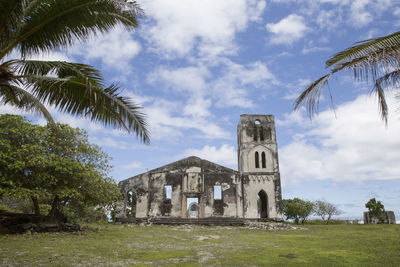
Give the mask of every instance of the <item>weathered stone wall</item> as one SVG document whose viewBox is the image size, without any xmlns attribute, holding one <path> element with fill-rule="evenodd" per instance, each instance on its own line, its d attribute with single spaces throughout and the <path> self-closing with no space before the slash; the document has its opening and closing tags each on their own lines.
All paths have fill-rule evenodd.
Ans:
<svg viewBox="0 0 400 267">
<path fill-rule="evenodd" d="M 393 211 L 385 211 L 384 218 L 384 224 L 396 224 L 396 222 L 395 215 Z M 364 212 L 363 215 L 364 220 L 364 224 L 376 224 L 380 223 L 380 222 L 379 218 L 373 217 L 370 216 L 368 212 Z"/>
<path fill-rule="evenodd" d="M 239 171 L 243 178 L 243 210 L 245 218 L 258 218 L 258 212 L 257 197 L 261 190 L 267 194 L 267 202 L 268 206 L 267 211 L 267 219 L 282 220 L 281 201 L 282 201 L 281 192 L 281 188 L 278 157 L 278 152 L 274 119 L 272 115 L 245 115 L 241 115 L 237 130 L 238 140 L 238 163 Z"/>
<path fill-rule="evenodd" d="M 274 120 L 273 115 L 241 115 L 238 127 L 238 160 L 239 172 L 196 157 L 189 157 L 136 176 L 120 182 L 119 186 L 124 197 L 124 207 L 121 211 L 126 214 L 128 192 L 133 192 L 137 200 L 136 207 L 136 218 L 163 217 L 187 218 L 187 198 L 198 198 L 198 218 L 213 217 L 232 217 L 258 219 L 258 212 L 257 195 L 262 192 L 263 202 L 263 217 L 266 213 L 268 219 L 282 220 L 281 203 L 281 190 L 277 147 Z M 221 199 L 214 199 L 214 186 L 221 186 Z M 170 198 L 166 196 L 166 186 L 171 187 L 172 191 Z M 259 165 L 255 163 L 257 158 Z"/>
</svg>

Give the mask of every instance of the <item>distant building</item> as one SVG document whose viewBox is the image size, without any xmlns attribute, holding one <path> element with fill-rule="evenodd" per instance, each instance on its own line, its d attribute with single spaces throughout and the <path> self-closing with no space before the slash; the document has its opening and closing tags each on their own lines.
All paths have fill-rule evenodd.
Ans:
<svg viewBox="0 0 400 267">
<path fill-rule="evenodd" d="M 382 223 L 387 224 L 396 224 L 396 222 L 395 215 L 393 211 L 385 211 L 384 214 Z M 364 220 L 364 224 L 376 224 L 381 223 L 379 219 L 380 218 L 372 217 L 370 216 L 368 212 L 364 212 L 363 214 Z"/>
<path fill-rule="evenodd" d="M 273 115 L 241 115 L 237 129 L 238 145 L 238 171 L 233 170 L 197 157 L 192 156 L 127 179 L 120 182 L 119 187 L 124 197 L 124 206 L 117 216 L 117 220 L 172 217 L 170 218 L 194 218 L 227 217 L 252 219 L 263 218 L 281 221 L 282 217 L 281 203 L 282 199 L 275 126 Z"/>
</svg>

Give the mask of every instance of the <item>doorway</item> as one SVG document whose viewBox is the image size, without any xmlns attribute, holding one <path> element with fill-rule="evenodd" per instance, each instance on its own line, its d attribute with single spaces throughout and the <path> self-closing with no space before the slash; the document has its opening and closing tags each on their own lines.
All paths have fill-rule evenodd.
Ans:
<svg viewBox="0 0 400 267">
<path fill-rule="evenodd" d="M 187 198 L 187 204 L 186 208 L 187 212 L 187 218 L 198 218 L 199 214 L 199 198 Z"/>
<path fill-rule="evenodd" d="M 268 199 L 267 195 L 264 190 L 262 190 L 258 193 L 257 198 L 258 214 L 258 218 L 268 218 Z"/>
</svg>

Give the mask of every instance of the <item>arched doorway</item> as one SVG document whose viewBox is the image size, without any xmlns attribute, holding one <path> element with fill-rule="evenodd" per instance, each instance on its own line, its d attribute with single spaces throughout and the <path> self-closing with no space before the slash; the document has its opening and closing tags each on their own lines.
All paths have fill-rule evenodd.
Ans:
<svg viewBox="0 0 400 267">
<path fill-rule="evenodd" d="M 268 218 L 268 197 L 264 190 L 262 190 L 258 193 L 257 197 L 258 215 L 259 218 Z"/>
<path fill-rule="evenodd" d="M 136 195 L 132 190 L 128 191 L 126 198 L 126 217 L 131 218 L 136 218 L 136 209 L 137 199 Z"/>
</svg>

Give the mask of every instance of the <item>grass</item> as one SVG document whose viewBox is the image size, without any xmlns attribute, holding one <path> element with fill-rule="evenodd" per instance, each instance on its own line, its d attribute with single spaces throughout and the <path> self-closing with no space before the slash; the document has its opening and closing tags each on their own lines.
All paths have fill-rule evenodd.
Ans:
<svg viewBox="0 0 400 267">
<path fill-rule="evenodd" d="M 270 266 L 278 265 L 295 266 L 332 266 L 341 265 L 364 266 L 400 266 L 400 225 L 307 225 L 307 230 L 298 230 L 272 231 L 248 229 L 243 227 L 167 226 L 111 225 L 89 225 L 87 232 L 77 233 L 57 233 L 14 235 L 0 236 L 0 266 L 100 266 L 109 265 L 124 266 L 128 265 L 149 266 Z"/>
</svg>

